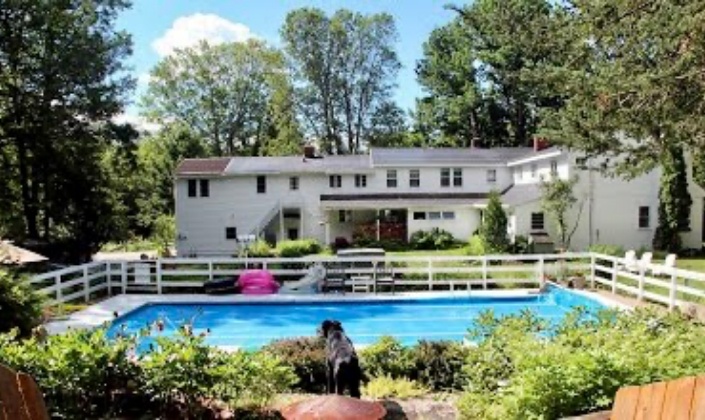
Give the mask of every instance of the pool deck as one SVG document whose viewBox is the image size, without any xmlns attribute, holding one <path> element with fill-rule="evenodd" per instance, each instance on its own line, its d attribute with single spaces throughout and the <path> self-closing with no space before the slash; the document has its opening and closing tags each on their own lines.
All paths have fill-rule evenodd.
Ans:
<svg viewBox="0 0 705 420">
<path fill-rule="evenodd" d="M 256 303 L 287 302 L 291 303 L 322 302 L 386 301 L 420 299 L 484 297 L 488 298 L 497 297 L 519 297 L 537 295 L 537 289 L 516 289 L 512 290 L 480 290 L 448 292 L 405 292 L 393 294 L 364 294 L 360 293 L 338 294 L 313 294 L 237 295 L 220 295 L 189 294 L 171 295 L 137 294 L 121 295 L 111 297 L 90 307 L 70 315 L 65 319 L 51 321 L 45 324 L 48 334 L 61 334 L 70 329 L 88 329 L 97 327 L 113 320 L 116 314 L 121 316 L 146 304 L 161 303 L 192 303 L 197 304 L 220 303 Z M 629 310 L 629 306 L 592 292 L 572 290 L 570 291 L 597 301 L 606 306 Z"/>
</svg>

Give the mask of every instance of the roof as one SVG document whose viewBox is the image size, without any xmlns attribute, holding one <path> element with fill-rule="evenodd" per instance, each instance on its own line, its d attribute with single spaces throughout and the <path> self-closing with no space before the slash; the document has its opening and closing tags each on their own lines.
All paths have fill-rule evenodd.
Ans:
<svg viewBox="0 0 705 420">
<path fill-rule="evenodd" d="M 373 166 L 421 165 L 428 164 L 454 164 L 458 165 L 477 164 L 494 164 L 503 163 L 533 154 L 535 149 L 529 147 L 516 147 L 512 148 L 490 148 L 486 149 L 480 148 L 374 148 L 371 152 Z"/>
<path fill-rule="evenodd" d="M 502 203 L 508 205 L 515 206 L 539 200 L 541 197 L 541 192 L 538 184 L 526 184 L 522 185 L 512 185 L 502 196 Z"/>
<path fill-rule="evenodd" d="M 206 158 L 186 159 L 181 162 L 176 169 L 176 175 L 186 175 L 193 174 L 197 175 L 202 174 L 221 174 L 226 169 L 232 158 L 224 157 L 226 158 Z"/>
<path fill-rule="evenodd" d="M 232 157 L 225 171 L 225 174 L 296 173 L 324 173 L 333 172 L 337 173 L 356 172 L 371 170 L 370 155 L 332 155 L 321 158 L 305 158 L 301 156 L 259 157 Z"/>
<path fill-rule="evenodd" d="M 13 264 L 21 265 L 24 264 L 40 262 L 48 260 L 48 258 L 34 252 L 14 245 L 7 241 L 0 241 L 0 264 L 4 264 L 8 265 Z"/>
</svg>

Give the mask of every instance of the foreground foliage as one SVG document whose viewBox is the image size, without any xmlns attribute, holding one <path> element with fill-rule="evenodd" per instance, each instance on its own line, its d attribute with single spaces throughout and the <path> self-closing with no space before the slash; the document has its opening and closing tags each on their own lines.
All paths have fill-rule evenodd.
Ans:
<svg viewBox="0 0 705 420">
<path fill-rule="evenodd" d="M 489 312 L 479 318 L 471 338 L 481 343 L 469 353 L 464 369 L 468 378 L 467 391 L 458 404 L 464 418 L 481 419 L 551 419 L 603 410 L 611 407 L 615 393 L 622 386 L 643 384 L 705 372 L 705 329 L 680 315 L 640 310 L 625 315 L 607 311 L 588 319 L 579 309 L 570 314 L 546 339 L 548 325 L 530 312 L 500 320 Z"/>
<path fill-rule="evenodd" d="M 27 335 L 41 321 L 42 309 L 42 297 L 33 290 L 23 277 L 11 271 L 0 269 L 0 333 L 9 331 L 12 328 L 18 328 L 20 335 Z"/>
</svg>

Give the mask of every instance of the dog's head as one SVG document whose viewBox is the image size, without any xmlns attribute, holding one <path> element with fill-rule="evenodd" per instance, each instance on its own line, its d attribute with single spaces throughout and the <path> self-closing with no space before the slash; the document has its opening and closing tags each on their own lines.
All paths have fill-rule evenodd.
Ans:
<svg viewBox="0 0 705 420">
<path fill-rule="evenodd" d="M 339 321 L 335 320 L 324 320 L 318 330 L 319 335 L 325 338 L 328 338 L 329 334 L 334 331 L 343 331 L 342 325 Z"/>
</svg>

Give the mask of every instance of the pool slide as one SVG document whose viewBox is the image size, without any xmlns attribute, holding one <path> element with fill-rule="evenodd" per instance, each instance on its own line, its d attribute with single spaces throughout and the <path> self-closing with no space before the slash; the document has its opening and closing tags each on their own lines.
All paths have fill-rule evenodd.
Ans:
<svg viewBox="0 0 705 420">
<path fill-rule="evenodd" d="M 285 283 L 279 290 L 279 294 L 313 294 L 318 293 L 320 289 L 319 285 L 324 281 L 326 273 L 325 269 L 322 264 L 318 263 L 310 267 L 306 275 L 298 281 L 290 282 Z"/>
</svg>

